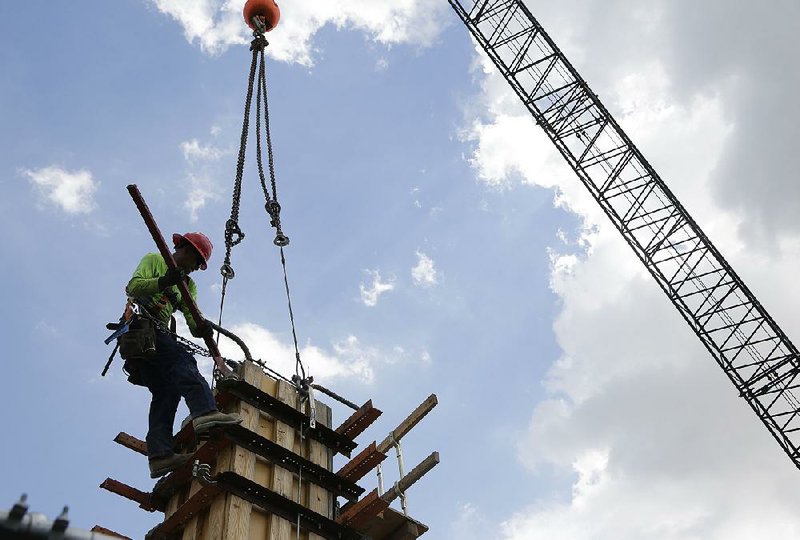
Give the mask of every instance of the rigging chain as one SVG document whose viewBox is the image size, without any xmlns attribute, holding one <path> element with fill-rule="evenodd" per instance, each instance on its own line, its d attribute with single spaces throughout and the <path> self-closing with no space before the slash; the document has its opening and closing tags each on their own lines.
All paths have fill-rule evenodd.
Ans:
<svg viewBox="0 0 800 540">
<path fill-rule="evenodd" d="M 289 238 L 283 233 L 280 218 L 281 207 L 277 200 L 277 188 L 270 126 L 264 49 L 269 44 L 262 32 L 256 30 L 250 48 L 253 54 L 250 67 L 242 128 L 233 193 L 230 219 L 225 224 L 225 259 L 220 271 L 223 278 L 218 323 L 221 326 L 228 281 L 236 276 L 231 263 L 231 250 L 246 237 L 238 224 L 243 174 L 254 84 L 256 84 L 256 154 L 259 178 L 266 201 L 265 209 L 270 218 L 270 225 L 276 229 L 276 235 L 273 243 L 280 248 L 280 258 L 284 276 L 284 281 L 295 352 L 295 375 L 292 382 L 304 398 L 308 396 L 308 390 L 314 378 L 307 378 L 300 355 L 287 275 L 286 262 L 283 248 L 289 244 Z M 264 106 L 264 123 L 271 193 L 268 189 L 263 165 L 261 137 L 261 102 Z M 258 78 L 256 82 L 256 64 L 258 64 Z M 268 369 L 262 362 L 258 362 L 263 368 Z"/>
</svg>

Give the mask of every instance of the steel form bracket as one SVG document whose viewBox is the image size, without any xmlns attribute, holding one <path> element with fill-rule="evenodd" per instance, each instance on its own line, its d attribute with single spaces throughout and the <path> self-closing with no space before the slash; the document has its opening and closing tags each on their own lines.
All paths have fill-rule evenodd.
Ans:
<svg viewBox="0 0 800 540">
<path fill-rule="evenodd" d="M 369 400 L 358 409 L 334 431 L 345 436 L 353 440 L 370 426 L 382 413 L 382 411 L 374 407 L 371 400 Z"/>
<path fill-rule="evenodd" d="M 229 440 L 234 444 L 251 451 L 280 467 L 296 474 L 302 472 L 304 478 L 336 495 L 351 501 L 357 500 L 366 490 L 344 476 L 340 476 L 304 458 L 268 439 L 252 432 L 239 425 L 234 425 L 219 428 L 221 436 Z"/>
<path fill-rule="evenodd" d="M 294 523 L 299 522 L 301 527 L 306 530 L 329 540 L 361 540 L 362 535 L 357 532 L 303 506 L 271 490 L 233 472 L 223 472 L 210 479 L 216 483 L 215 487 L 235 495 L 265 510 Z"/>
<path fill-rule="evenodd" d="M 219 391 L 234 396 L 281 421 L 300 429 L 304 429 L 304 434 L 331 449 L 350 458 L 352 450 L 358 445 L 353 440 L 319 423 L 313 428 L 309 428 L 310 421 L 309 417 L 289 405 L 241 380 L 223 379 L 218 384 Z M 225 395 L 218 395 L 218 401 L 225 401 Z"/>
</svg>

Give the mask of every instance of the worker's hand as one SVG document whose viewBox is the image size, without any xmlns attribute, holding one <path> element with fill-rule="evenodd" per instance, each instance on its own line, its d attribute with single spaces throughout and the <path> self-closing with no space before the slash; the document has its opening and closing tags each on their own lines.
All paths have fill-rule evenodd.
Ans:
<svg viewBox="0 0 800 540">
<path fill-rule="evenodd" d="M 186 275 L 181 269 L 177 268 L 169 268 L 164 276 L 161 276 L 158 280 L 158 284 L 159 290 L 163 290 L 178 284 L 185 279 Z"/>
<path fill-rule="evenodd" d="M 206 319 L 202 319 L 193 329 L 190 328 L 192 335 L 197 338 L 207 339 L 214 340 L 214 330 L 211 326 Z"/>
<path fill-rule="evenodd" d="M 198 326 L 199 337 L 212 340 L 214 339 L 214 330 L 210 324 L 206 321 L 203 321 L 201 325 Z"/>
<path fill-rule="evenodd" d="M 230 376 L 232 373 L 231 369 L 227 366 L 224 358 L 220 356 L 214 356 L 213 359 L 215 364 L 217 368 L 223 376 Z"/>
</svg>

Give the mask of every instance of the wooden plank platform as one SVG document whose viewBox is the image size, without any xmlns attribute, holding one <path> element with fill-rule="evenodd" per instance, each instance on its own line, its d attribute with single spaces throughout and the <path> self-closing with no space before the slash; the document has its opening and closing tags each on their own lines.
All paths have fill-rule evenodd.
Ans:
<svg viewBox="0 0 800 540">
<path fill-rule="evenodd" d="M 357 529 L 366 526 L 366 524 L 381 512 L 389 507 L 389 503 L 380 497 L 376 488 L 362 499 L 355 503 L 348 506 L 336 521 L 346 527 Z"/>
<path fill-rule="evenodd" d="M 358 530 L 373 540 L 413 540 L 425 534 L 429 529 L 427 526 L 391 508 L 389 507 Z"/>
</svg>

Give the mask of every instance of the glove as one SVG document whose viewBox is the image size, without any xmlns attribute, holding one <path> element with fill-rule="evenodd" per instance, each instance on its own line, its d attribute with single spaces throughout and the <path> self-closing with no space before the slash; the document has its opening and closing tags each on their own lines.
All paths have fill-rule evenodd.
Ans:
<svg viewBox="0 0 800 540">
<path fill-rule="evenodd" d="M 158 284 L 159 290 L 163 290 L 178 284 L 185 279 L 186 275 L 181 269 L 177 268 L 169 268 L 164 276 L 158 277 Z"/>
<path fill-rule="evenodd" d="M 196 329 L 195 337 L 213 340 L 214 338 L 214 330 L 211 326 L 207 321 L 203 321 Z"/>
</svg>

